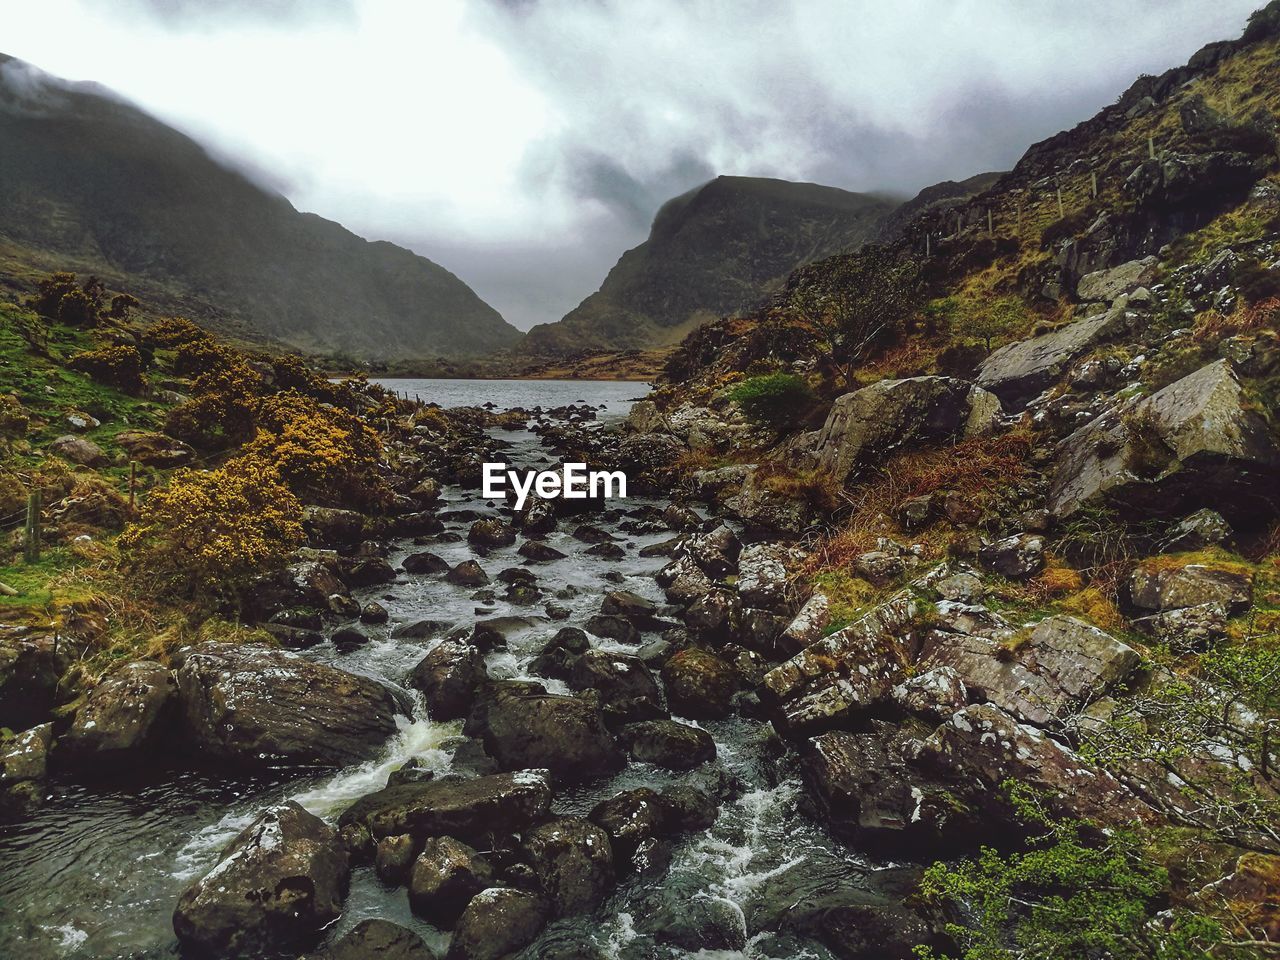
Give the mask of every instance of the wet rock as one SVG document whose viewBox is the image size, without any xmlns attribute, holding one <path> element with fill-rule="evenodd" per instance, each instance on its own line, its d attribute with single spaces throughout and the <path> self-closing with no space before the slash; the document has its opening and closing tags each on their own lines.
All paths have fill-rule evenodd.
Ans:
<svg viewBox="0 0 1280 960">
<path fill-rule="evenodd" d="M 44 801 L 49 752 L 53 742 L 53 724 L 46 723 L 24 731 L 0 743 L 0 817 L 20 817 L 38 808 Z"/>
<path fill-rule="evenodd" d="M 681 556 L 666 566 L 656 576 L 657 581 L 663 588 L 668 601 L 679 604 L 687 604 L 692 603 L 704 596 L 715 587 L 713 582 L 689 556 Z"/>
<path fill-rule="evenodd" d="M 630 863 L 644 841 L 664 836 L 672 827 L 673 811 L 669 803 L 657 792 L 647 787 L 641 787 L 620 793 L 597 804 L 590 812 L 589 819 L 607 834 L 614 850 L 615 862 L 620 868 Z"/>
<path fill-rule="evenodd" d="M 174 930 L 183 947 L 194 952 L 223 957 L 258 957 L 307 947 L 317 939 L 325 927 L 340 917 L 349 879 L 349 860 L 333 829 L 291 801 L 266 811 L 231 843 L 211 872 L 184 892 L 174 913 Z"/>
<path fill-rule="evenodd" d="M 844 628 L 812 644 L 766 675 L 764 690 L 780 712 L 779 721 L 789 729 L 798 730 L 825 724 L 881 702 L 904 676 L 907 665 L 914 662 L 918 646 L 913 628 L 923 607 L 911 591 L 903 591 Z"/>
<path fill-rule="evenodd" d="M 402 567 L 406 573 L 434 575 L 446 573 L 450 569 L 447 561 L 432 552 L 418 552 L 405 557 L 402 563 Z"/>
<path fill-rule="evenodd" d="M 703 524 L 703 519 L 693 510 L 689 507 L 674 503 L 667 506 L 663 512 L 663 521 L 673 530 L 684 532 L 694 532 L 700 530 Z"/>
<path fill-rule="evenodd" d="M 48 720 L 59 699 L 59 681 L 69 665 L 65 652 L 60 651 L 52 635 L 0 640 L 0 726 L 22 731 Z"/>
<path fill-rule="evenodd" d="M 484 890 L 472 899 L 458 921 L 445 960 L 501 960 L 515 954 L 533 941 L 541 931 L 549 916 L 549 905 L 541 896 L 523 891 L 496 887 Z"/>
<path fill-rule="evenodd" d="M 690 648 L 679 652 L 669 659 L 661 670 L 671 710 L 675 713 L 694 719 L 727 717 L 731 711 L 732 699 L 738 688 L 738 678 L 732 667 L 714 654 L 698 648 Z"/>
<path fill-rule="evenodd" d="M 353 588 L 358 588 L 393 582 L 396 578 L 396 571 L 387 560 L 379 556 L 364 556 L 341 560 L 341 573 L 343 581 Z"/>
<path fill-rule="evenodd" d="M 630 591 L 620 590 L 607 593 L 601 605 L 601 614 L 622 617 L 636 623 L 642 624 L 654 619 L 657 611 L 653 602 Z"/>
<path fill-rule="evenodd" d="M 374 918 L 361 921 L 347 934 L 335 942 L 308 956 L 306 960 L 399 960 L 436 960 L 436 956 L 426 945 L 417 934 L 389 921 Z"/>
<path fill-rule="evenodd" d="M 540 653 L 530 664 L 530 671 L 539 675 L 557 679 L 568 679 L 574 660 L 580 655 L 591 649 L 590 642 L 585 632 L 575 627 L 565 627 L 560 630 L 549 640 Z"/>
<path fill-rule="evenodd" d="M 1280 508 L 1280 451 L 1260 415 L 1252 409 L 1227 360 L 1209 364 L 1144 399 L 1129 400 L 1067 437 L 1056 449 L 1047 505 L 1056 518 L 1068 517 L 1085 505 L 1101 501 L 1141 516 L 1176 516 L 1210 503 L 1233 521 L 1256 524 L 1258 516 L 1274 515 Z"/>
<path fill-rule="evenodd" d="M 446 639 L 438 644 L 414 667 L 408 678 L 408 685 L 422 692 L 430 719 L 444 721 L 463 718 L 469 713 L 475 699 L 477 689 L 487 678 L 484 659 L 477 648 L 463 641 Z"/>
<path fill-rule="evenodd" d="M 552 795 L 546 771 L 523 770 L 518 772 L 493 774 L 469 779 L 441 779 L 390 786 L 360 798 L 340 816 L 339 825 L 362 824 L 377 838 L 408 834 L 419 840 L 435 836 L 450 836 L 466 840 L 480 840 L 492 833 L 503 834 L 518 831 L 546 816 Z"/>
<path fill-rule="evenodd" d="M 402 514 L 391 519 L 391 532 L 401 536 L 424 536 L 441 535 L 441 542 L 445 538 L 443 521 L 433 513 L 429 511 L 423 511 L 412 513 Z"/>
<path fill-rule="evenodd" d="M 408 496 L 421 508 L 430 508 L 439 502 L 442 491 L 441 485 L 436 479 L 427 478 L 420 482 L 409 491 Z"/>
<path fill-rule="evenodd" d="M 622 546 L 614 543 L 602 543 L 589 547 L 584 553 L 587 555 L 601 558 L 612 561 L 620 561 L 626 558 L 626 552 Z"/>
<path fill-rule="evenodd" d="M 248 765 L 293 765 L 344 766 L 374 758 L 395 731 L 396 702 L 388 690 L 373 680 L 275 650 L 248 645 L 205 643 L 190 649 L 177 675 L 187 734 L 193 744 L 212 759 Z"/>
<path fill-rule="evenodd" d="M 1245 611 L 1252 605 L 1252 578 L 1246 569 L 1226 569 L 1198 563 L 1179 563 L 1173 556 L 1141 564 L 1133 572 L 1129 581 L 1130 597 L 1135 606 L 1148 610 L 1165 611 L 1213 603 L 1219 604 L 1231 615 Z"/>
<path fill-rule="evenodd" d="M 1019 534 L 984 545 L 979 551 L 978 559 L 985 569 L 1011 579 L 1020 580 L 1029 578 L 1039 572 L 1044 567 L 1044 538 L 1035 535 Z"/>
<path fill-rule="evenodd" d="M 773 654 L 778 639 L 790 622 L 786 616 L 770 611 L 753 608 L 744 608 L 740 613 L 737 637 L 742 645 L 752 650 L 767 654 Z"/>
<path fill-rule="evenodd" d="M 667 719 L 659 719 L 625 725 L 619 732 L 619 737 L 634 761 L 654 764 L 672 770 L 688 770 L 716 758 L 716 745 L 710 734 L 699 728 Z"/>
<path fill-rule="evenodd" d="M 675 828 L 682 831 L 697 831 L 710 829 L 717 819 L 718 811 L 716 800 L 707 792 L 687 784 L 680 784 L 664 789 L 661 793 L 662 798 L 671 810 L 672 822 Z"/>
<path fill-rule="evenodd" d="M 607 775 L 619 769 L 624 762 L 605 727 L 598 704 L 590 699 L 549 694 L 540 685 L 507 681 L 496 684 L 477 702 L 463 730 L 469 735 L 482 737 L 487 751 L 504 769 L 519 769 L 530 765 L 550 770 L 561 781 L 577 782 Z"/>
<path fill-rule="evenodd" d="M 262 626 L 263 630 L 272 636 L 281 647 L 291 650 L 301 650 L 311 648 L 324 642 L 324 636 L 316 630 L 284 624 L 269 623 Z"/>
<path fill-rule="evenodd" d="M 480 587 L 489 583 L 491 579 L 476 560 L 466 560 L 461 562 L 448 572 L 446 579 L 453 584 L 466 587 Z"/>
<path fill-rule="evenodd" d="M 542 541 L 534 540 L 528 540 L 518 548 L 517 553 L 531 562 L 540 563 L 551 562 L 566 558 L 566 554 Z"/>
<path fill-rule="evenodd" d="M 580 542 L 593 545 L 610 542 L 615 539 L 613 535 L 604 529 L 586 524 L 577 526 L 570 535 Z"/>
<path fill-rule="evenodd" d="M 708 897 L 705 893 L 705 880 L 700 873 L 692 870 L 683 870 L 669 875 L 663 884 L 641 897 L 633 914 L 635 930 L 650 935 L 657 942 L 685 951 L 682 955 L 715 954 L 718 950 L 733 955 L 745 951 L 747 939 L 740 907 L 725 899 Z"/>
<path fill-rule="evenodd" d="M 492 548 L 511 545 L 515 543 L 516 537 L 516 531 L 511 525 L 495 519 L 481 519 L 476 521 L 470 526 L 467 536 L 468 542 L 474 545 L 487 548 Z"/>
<path fill-rule="evenodd" d="M 323 609 L 328 606 L 330 597 L 348 593 L 347 587 L 328 563 L 317 560 L 305 560 L 257 581 L 251 589 L 247 607 L 256 619 L 265 620 L 278 611 L 298 608 Z"/>
<path fill-rule="evenodd" d="M 891 692 L 894 702 L 904 710 L 939 720 L 944 719 L 968 704 L 968 691 L 959 673 L 948 665 L 924 670 L 895 686 Z"/>
<path fill-rule="evenodd" d="M 361 608 L 360 617 L 361 622 L 368 624 L 381 624 L 386 623 L 389 618 L 388 612 L 382 605 L 375 601 L 371 601 Z"/>
<path fill-rule="evenodd" d="M 109 460 L 104 450 L 91 440 L 73 435 L 63 435 L 50 442 L 49 447 L 50 452 L 78 465 L 97 468 L 107 465 Z"/>
<path fill-rule="evenodd" d="M 556 916 L 568 916 L 593 910 L 602 902 L 614 885 L 613 850 L 608 834 L 593 822 L 577 817 L 562 817 L 536 827 L 524 835 L 523 850 Z"/>
<path fill-rule="evenodd" d="M 707 641 L 721 642 L 738 633 L 741 601 L 735 593 L 727 589 L 713 589 L 688 607 L 683 615 L 684 621 L 692 634 Z"/>
<path fill-rule="evenodd" d="M 896 380 L 883 380 L 837 398 L 822 428 L 813 439 L 813 465 L 842 482 L 871 459 L 905 444 L 920 442 L 939 442 L 979 433 L 987 428 L 999 405 L 986 391 L 963 380 L 947 377 L 927 376 Z"/>
<path fill-rule="evenodd" d="M 387 883 L 396 884 L 404 883 L 415 860 L 416 845 L 414 838 L 406 833 L 382 838 L 376 842 L 374 857 L 375 872 L 380 879 Z"/>
<path fill-rule="evenodd" d="M 128 452 L 130 458 L 146 466 L 168 469 L 188 465 L 196 459 L 196 452 L 192 447 L 184 442 L 157 432 L 129 430 L 116 434 L 115 441 Z"/>
<path fill-rule="evenodd" d="M 976 384 L 996 395 L 1007 410 L 1020 410 L 1059 378 L 1072 363 L 1097 343 L 1122 331 L 1125 322 L 1124 309 L 1122 304 L 1118 309 L 1106 311 L 1072 322 L 1047 333 L 998 348 L 984 362 L 978 372 Z"/>
<path fill-rule="evenodd" d="M 930 633 L 922 668 L 949 667 L 956 671 L 968 689 L 1025 722 L 1044 725 L 1099 698 L 1132 673 L 1141 660 L 1139 653 L 1096 627 L 1069 616 L 1057 615 L 1046 618 L 1004 646 L 986 637 L 938 632 Z"/>
<path fill-rule="evenodd" d="M 745 605 L 770 609 L 783 605 L 787 582 L 787 562 L 791 557 L 790 549 L 781 544 L 759 543 L 748 545 L 742 549 L 738 561 L 738 577 L 734 587 Z"/>
<path fill-rule="evenodd" d="M 924 743 L 920 762 L 946 776 L 967 797 L 979 790 L 979 802 L 994 814 L 1002 783 L 1010 779 L 1044 792 L 1046 805 L 1054 816 L 1092 820 L 1103 825 L 1127 826 L 1158 821 L 1156 814 L 1104 770 L 1089 763 L 1039 729 L 1019 722 L 996 706 L 983 704 L 967 706 L 942 724 Z"/>
<path fill-rule="evenodd" d="M 557 525 L 554 502 L 534 497 L 517 519 L 517 524 L 526 537 L 533 538 L 543 537 L 556 529 Z"/>
<path fill-rule="evenodd" d="M 392 639 L 421 640 L 431 639 L 446 633 L 453 624 L 447 622 L 430 619 L 422 619 L 396 625 L 392 630 L 390 635 Z"/>
<path fill-rule="evenodd" d="M 643 661 L 634 656 L 596 649 L 586 651 L 576 657 L 570 670 L 569 681 L 571 688 L 578 691 L 593 690 L 598 692 L 606 718 L 611 722 L 625 722 L 631 719 L 642 719 L 662 714 L 661 698 L 656 681 Z"/>
<path fill-rule="evenodd" d="M 303 517 L 304 527 L 311 545 L 326 548 L 343 548 L 361 542 L 364 538 L 367 519 L 364 515 L 356 511 L 328 507 L 306 506 Z"/>
<path fill-rule="evenodd" d="M 910 960 L 917 955 L 916 946 L 925 944 L 941 949 L 951 942 L 939 935 L 930 922 L 903 902 L 914 893 L 915 883 L 905 889 L 887 895 L 874 890 L 839 889 L 833 892 L 811 893 L 797 901 L 782 922 L 783 928 L 804 933 L 827 946 L 838 960 Z"/>
<path fill-rule="evenodd" d="M 493 885 L 493 872 L 489 862 L 473 848 L 449 837 L 429 838 L 413 865 L 409 883 L 409 902 L 413 911 L 441 929 L 451 929 L 472 899 L 483 890 Z"/>
<path fill-rule="evenodd" d="M 330 639 L 339 652 L 345 653 L 355 650 L 369 642 L 369 638 L 366 634 L 352 626 L 345 626 L 336 630 L 331 634 Z"/>
<path fill-rule="evenodd" d="M 722 524 L 707 533 L 692 533 L 681 542 L 680 552 L 690 557 L 701 570 L 713 579 L 720 579 L 735 571 L 742 547 L 735 533 L 727 526 Z"/>
<path fill-rule="evenodd" d="M 118 669 L 89 692 L 59 744 L 59 752 L 81 766 L 109 766 L 115 769 L 150 759 L 146 754 L 171 732 L 170 723 L 176 710 L 177 685 L 170 670 L 155 661 L 137 661 Z"/>
<path fill-rule="evenodd" d="M 617 616 L 596 615 L 588 619 L 584 624 L 585 629 L 594 636 L 615 640 L 630 645 L 638 643 L 640 634 L 636 627 L 629 621 Z"/>
</svg>

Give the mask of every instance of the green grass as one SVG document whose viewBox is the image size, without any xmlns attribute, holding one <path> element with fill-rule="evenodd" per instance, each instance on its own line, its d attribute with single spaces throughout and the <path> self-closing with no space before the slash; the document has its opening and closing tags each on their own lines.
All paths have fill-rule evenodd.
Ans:
<svg viewBox="0 0 1280 960">
<path fill-rule="evenodd" d="M 18 596 L 0 596 L 0 608 L 43 608 L 53 601 L 55 594 L 50 585 L 56 578 L 74 565 L 75 559 L 69 551 L 64 548 L 45 549 L 40 560 L 32 565 L 19 560 L 16 564 L 0 568 L 0 581 L 19 592 Z"/>
</svg>

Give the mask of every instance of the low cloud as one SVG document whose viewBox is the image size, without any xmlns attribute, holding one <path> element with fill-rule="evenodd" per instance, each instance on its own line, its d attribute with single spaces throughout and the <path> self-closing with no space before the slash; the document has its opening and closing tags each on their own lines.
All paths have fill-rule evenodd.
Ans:
<svg viewBox="0 0 1280 960">
<path fill-rule="evenodd" d="M 1092 115 L 1139 75 L 1179 64 L 1205 42 L 1238 35 L 1256 0 L 1139 0 L 1119 5 L 1111 0 L 908 0 L 892 4 L 838 0 L 592 0 L 435 0 L 428 4 L 399 0 L 126 0 L 107 9 L 91 0 L 44 0 L 6 13 L 5 51 L 60 75 L 103 82 L 275 183 L 298 206 L 341 221 L 364 235 L 402 242 L 453 270 L 520 327 L 556 319 L 594 289 L 622 251 L 640 241 L 660 203 L 718 174 L 770 176 L 907 195 L 933 182 L 1011 166 L 1029 144 Z"/>
</svg>

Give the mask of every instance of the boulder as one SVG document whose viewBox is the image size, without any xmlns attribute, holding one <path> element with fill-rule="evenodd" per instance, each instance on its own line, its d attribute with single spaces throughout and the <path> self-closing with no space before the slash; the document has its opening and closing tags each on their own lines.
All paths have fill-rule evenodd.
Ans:
<svg viewBox="0 0 1280 960">
<path fill-rule="evenodd" d="M 1129 582 L 1130 598 L 1134 605 L 1145 610 L 1167 611 L 1207 604 L 1219 604 L 1230 615 L 1241 613 L 1252 605 L 1252 576 L 1244 566 L 1229 568 L 1191 562 L 1180 562 L 1177 557 L 1169 556 L 1142 563 L 1132 573 Z"/>
<path fill-rule="evenodd" d="M 129 453 L 130 458 L 146 466 L 168 469 L 187 465 L 196 459 L 196 452 L 192 447 L 184 442 L 157 432 L 127 430 L 116 434 L 115 441 Z"/>
<path fill-rule="evenodd" d="M 597 804 L 592 808 L 588 819 L 602 829 L 608 836 L 614 851 L 615 863 L 628 864 L 643 842 L 663 836 L 673 827 L 673 811 L 671 806 L 658 792 L 646 787 L 641 787 L 622 792 Z"/>
<path fill-rule="evenodd" d="M 1013 780 L 1043 792 L 1050 814 L 1062 817 L 1087 819 L 1103 825 L 1127 827 L 1158 822 L 1158 816 L 1106 771 L 1088 762 L 1035 727 L 1020 723 L 998 707 L 986 703 L 966 707 L 947 720 L 924 742 L 919 761 L 943 775 L 965 796 L 973 796 L 990 811 L 995 812 L 994 798 L 1000 797 L 1004 781 Z"/>
<path fill-rule="evenodd" d="M 1230 616 L 1226 607 L 1222 603 L 1212 602 L 1163 611 L 1133 620 L 1133 625 L 1145 633 L 1155 636 L 1170 646 L 1174 651 L 1183 653 L 1207 648 L 1210 643 L 1226 635 Z"/>
<path fill-rule="evenodd" d="M 177 675 L 187 736 L 208 758 L 251 766 L 297 765 L 338 767 L 375 758 L 395 731 L 396 702 L 387 688 L 370 679 L 276 650 L 250 645 L 204 643 L 189 650 Z"/>
<path fill-rule="evenodd" d="M 306 956 L 305 960 L 410 960 L 436 960 L 436 956 L 417 934 L 389 921 L 375 918 L 363 920 L 344 936 L 314 953 Z"/>
<path fill-rule="evenodd" d="M 968 691 L 959 673 L 950 666 L 940 666 L 923 670 L 895 686 L 891 692 L 894 702 L 904 710 L 938 720 L 944 719 L 968 704 Z"/>
<path fill-rule="evenodd" d="M 886 587 L 900 580 L 906 572 L 906 564 L 902 556 L 894 552 L 876 550 L 861 554 L 854 559 L 853 566 L 855 572 L 861 577 L 877 587 Z"/>
<path fill-rule="evenodd" d="M 374 865 L 377 876 L 386 883 L 399 884 L 405 881 L 414 863 L 417 844 L 412 836 L 405 834 L 380 838 L 374 846 Z"/>
<path fill-rule="evenodd" d="M 1010 579 L 1023 580 L 1035 575 L 1044 567 L 1044 538 L 1031 534 L 1018 534 L 982 545 L 978 553 L 978 560 L 985 569 Z"/>
<path fill-rule="evenodd" d="M 678 604 L 691 604 L 709 593 L 716 586 L 701 568 L 688 556 L 681 556 L 662 568 L 655 577 L 670 602 Z"/>
<path fill-rule="evenodd" d="M 1022 721 L 1044 726 L 1081 708 L 1103 695 L 1131 674 L 1141 661 L 1139 653 L 1096 627 L 1067 615 L 1054 615 L 1002 643 L 980 635 L 931 631 L 921 663 L 922 669 L 949 668 L 959 676 L 966 688 Z"/>
<path fill-rule="evenodd" d="M 656 682 L 648 667 L 638 657 L 596 649 L 585 651 L 574 660 L 569 676 L 569 684 L 575 691 L 594 690 L 598 692 L 607 718 L 624 720 L 634 718 L 638 719 L 662 713 L 660 693 Z"/>
<path fill-rule="evenodd" d="M 1080 278 L 1076 287 L 1076 295 L 1081 301 L 1112 302 L 1116 297 L 1152 283 L 1157 274 L 1158 260 L 1154 255 L 1129 261 L 1118 266 L 1089 273 Z"/>
<path fill-rule="evenodd" d="M 637 628 L 628 620 L 618 616 L 596 615 L 585 621 L 583 625 L 588 632 L 595 636 L 615 640 L 628 645 L 634 645 L 639 642 L 640 634 Z"/>
<path fill-rule="evenodd" d="M 539 935 L 549 916 L 549 905 L 542 897 L 521 890 L 491 887 L 473 897 L 457 923 L 445 960 L 502 960 L 516 954 Z"/>
<path fill-rule="evenodd" d="M 780 635 L 776 644 L 782 652 L 788 655 L 793 655 L 814 642 L 822 638 L 828 625 L 831 621 L 830 600 L 825 593 L 818 591 L 811 595 Z"/>
<path fill-rule="evenodd" d="M 375 601 L 370 601 L 361 608 L 359 617 L 362 622 L 368 624 L 383 624 L 387 622 L 389 618 L 389 614 L 385 607 Z"/>
<path fill-rule="evenodd" d="M 1214 362 L 1144 399 L 1127 401 L 1064 439 L 1058 446 L 1046 504 L 1057 519 L 1068 517 L 1085 505 L 1101 501 L 1142 516 L 1177 516 L 1210 504 L 1233 522 L 1256 526 L 1260 517 L 1274 515 L 1280 508 L 1280 452 L 1260 414 L 1255 412 L 1226 360 Z"/>
<path fill-rule="evenodd" d="M 380 556 L 357 556 L 350 558 L 340 558 L 339 565 L 343 581 L 352 588 L 364 587 L 393 582 L 397 575 L 395 570 L 386 559 Z"/>
<path fill-rule="evenodd" d="M 503 769 L 514 770 L 532 765 L 549 770 L 559 779 L 568 783 L 589 780 L 615 773 L 625 762 L 604 725 L 599 704 L 591 699 L 550 694 L 541 685 L 509 681 L 495 684 L 477 703 L 464 727 L 464 733 L 483 738 L 486 750 Z"/>
<path fill-rule="evenodd" d="M 451 929 L 472 898 L 483 890 L 493 885 L 493 872 L 489 862 L 473 848 L 449 837 L 433 837 L 427 841 L 412 868 L 409 883 L 409 902 L 413 911 L 441 929 Z"/>
<path fill-rule="evenodd" d="M 255 958 L 308 947 L 340 916 L 349 880 L 349 859 L 332 828 L 291 801 L 267 810 L 229 844 L 215 867 L 182 894 L 173 917 L 174 931 L 183 947 L 194 953 L 223 957 Z"/>
<path fill-rule="evenodd" d="M 447 573 L 450 568 L 447 561 L 435 554 L 427 551 L 407 555 L 402 562 L 402 568 L 406 573 L 417 574 L 435 575 Z"/>
<path fill-rule="evenodd" d="M 905 675 L 906 667 L 914 661 L 917 650 L 915 622 L 924 607 L 911 591 L 902 591 L 839 631 L 812 644 L 764 676 L 764 692 L 778 708 L 780 722 L 789 729 L 798 730 L 824 724 L 879 703 Z"/>
<path fill-rule="evenodd" d="M 653 602 L 630 591 L 620 590 L 606 593 L 599 612 L 603 615 L 618 616 L 642 624 L 653 619 L 656 615 L 656 606 Z"/>
<path fill-rule="evenodd" d="M 60 680 L 70 664 L 64 648 L 61 652 L 53 636 L 40 635 L 22 638 L 6 638 L 0 642 L 0 726 L 15 730 L 26 730 L 49 719 L 60 698 Z"/>
<path fill-rule="evenodd" d="M 474 702 L 477 690 L 487 677 L 484 659 L 478 649 L 462 640 L 445 639 L 435 646 L 412 670 L 407 681 L 408 685 L 422 692 L 430 719 L 444 721 L 463 718 L 468 714 Z"/>
<path fill-rule="evenodd" d="M 998 406 L 984 390 L 960 379 L 936 376 L 924 376 L 898 380 L 883 380 L 837 398 L 823 426 L 812 439 L 812 467 L 831 474 L 841 484 L 872 460 L 906 444 L 928 442 L 938 443 L 982 432 L 988 428 Z"/>
<path fill-rule="evenodd" d="M 45 797 L 45 782 L 48 771 L 48 755 L 53 742 L 53 723 L 45 723 L 27 730 L 0 742 L 0 817 L 20 817 L 39 807 Z"/>
<path fill-rule="evenodd" d="M 742 548 L 738 561 L 738 577 L 734 588 L 744 604 L 755 607 L 772 608 L 779 606 L 784 602 L 787 583 L 787 563 L 791 558 L 791 551 L 783 544 L 757 543 Z"/>
<path fill-rule="evenodd" d="M 1170 536 L 1162 545 L 1167 552 L 1194 551 L 1217 545 L 1228 545 L 1234 540 L 1234 533 L 1228 521 L 1217 511 L 1209 508 L 1202 508 L 1183 518 L 1174 528 Z"/>
<path fill-rule="evenodd" d="M 544 563 L 562 559 L 568 555 L 540 540 L 527 540 L 518 548 L 517 553 L 530 562 L 537 563 Z"/>
<path fill-rule="evenodd" d="M 620 729 L 619 737 L 634 761 L 649 763 L 672 770 L 688 770 L 716 758 L 716 745 L 710 734 L 700 728 L 667 719 L 661 719 L 629 724 Z"/>
<path fill-rule="evenodd" d="M 73 435 L 63 435 L 52 441 L 49 445 L 50 452 L 78 465 L 96 468 L 104 466 L 110 461 L 104 450 L 91 440 Z"/>
<path fill-rule="evenodd" d="M 590 641 L 585 632 L 575 627 L 563 627 L 545 645 L 529 666 L 530 673 L 557 679 L 568 679 L 575 660 L 580 655 L 591 649 Z"/>
<path fill-rule="evenodd" d="M 467 840 L 481 840 L 492 833 L 503 834 L 518 831 L 545 817 L 553 797 L 546 771 L 523 770 L 512 773 L 500 773 L 468 779 L 437 779 L 391 785 L 359 799 L 340 816 L 339 826 L 364 825 L 376 839 L 407 834 L 419 840 L 437 836 L 449 836 Z"/>
<path fill-rule="evenodd" d="M 691 634 L 708 641 L 719 643 L 731 638 L 738 632 L 740 624 L 741 601 L 734 592 L 726 588 L 715 588 L 695 601 L 684 611 L 683 618 Z"/>
<path fill-rule="evenodd" d="M 357 511 L 319 506 L 306 506 L 304 510 L 303 522 L 309 541 L 313 546 L 337 549 L 360 543 L 364 539 L 367 518 Z"/>
<path fill-rule="evenodd" d="M 453 584 L 466 587 L 480 587 L 489 583 L 491 579 L 476 560 L 466 560 L 461 562 L 448 572 L 446 579 Z"/>
<path fill-rule="evenodd" d="M 742 547 L 735 533 L 728 526 L 721 524 L 709 532 L 691 534 L 682 541 L 679 549 L 682 554 L 689 556 L 709 578 L 720 579 L 733 572 L 736 567 Z"/>
<path fill-rule="evenodd" d="M 672 656 L 662 668 L 662 678 L 666 687 L 668 702 L 673 712 L 694 719 L 727 717 L 731 711 L 732 699 L 738 688 L 738 676 L 731 666 L 713 653 L 697 648 L 688 648 Z"/>
<path fill-rule="evenodd" d="M 562 817 L 540 825 L 525 833 L 522 848 L 556 916 L 568 916 L 593 910 L 604 900 L 614 883 L 613 851 L 609 836 L 603 829 L 588 820 L 577 817 Z"/>
<path fill-rule="evenodd" d="M 78 764 L 119 769 L 122 764 L 130 765 L 153 759 L 147 753 L 171 732 L 170 723 L 177 706 L 177 685 L 172 673 L 156 661 L 139 661 L 122 666 L 89 691 L 59 745 L 59 752 Z"/>
<path fill-rule="evenodd" d="M 516 531 L 511 525 L 496 519 L 487 518 L 474 521 L 468 531 L 467 538 L 469 543 L 482 547 L 489 548 L 505 546 L 514 544 L 516 539 Z"/>
<path fill-rule="evenodd" d="M 738 493 L 724 502 L 725 510 L 742 522 L 745 534 L 753 538 L 774 538 L 797 539 L 806 532 L 814 518 L 814 508 L 806 498 L 773 490 L 757 475 L 758 471 L 753 469 L 746 476 Z"/>
<path fill-rule="evenodd" d="M 976 384 L 997 396 L 1006 410 L 1020 410 L 1062 376 L 1070 365 L 1097 343 L 1120 332 L 1125 324 L 1124 304 L 1116 308 L 1074 321 L 1042 335 L 1003 346 L 992 352 L 979 369 Z"/>
</svg>

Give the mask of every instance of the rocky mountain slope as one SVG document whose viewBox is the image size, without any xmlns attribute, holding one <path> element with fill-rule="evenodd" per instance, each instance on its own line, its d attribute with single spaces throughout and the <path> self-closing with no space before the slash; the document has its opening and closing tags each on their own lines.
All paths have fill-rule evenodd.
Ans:
<svg viewBox="0 0 1280 960">
<path fill-rule="evenodd" d="M 523 348 L 535 354 L 554 355 L 592 350 L 651 347 L 676 342 L 698 324 L 750 307 L 799 264 L 855 248 L 875 235 L 880 224 L 896 205 L 891 199 L 818 185 L 769 179 L 722 176 L 670 201 L 657 213 L 648 240 L 624 254 L 598 290 L 557 323 L 536 326 L 529 332 Z"/>
<path fill-rule="evenodd" d="M 471 356 L 494 351 L 515 342 L 519 334 L 464 283 L 441 266 L 390 243 L 366 241 L 333 222 L 294 209 L 289 202 L 214 159 L 195 142 L 93 84 L 63 84 L 16 60 L 0 56 L 0 259 L 9 274 L 28 277 L 59 268 L 99 274 L 115 287 L 131 289 L 161 312 L 188 314 L 249 339 L 273 339 L 305 350 L 369 358 Z"/>
</svg>

